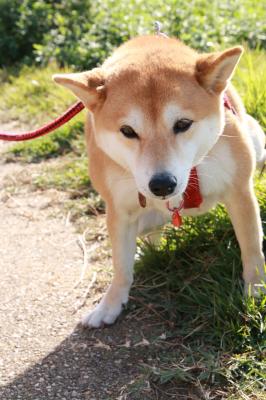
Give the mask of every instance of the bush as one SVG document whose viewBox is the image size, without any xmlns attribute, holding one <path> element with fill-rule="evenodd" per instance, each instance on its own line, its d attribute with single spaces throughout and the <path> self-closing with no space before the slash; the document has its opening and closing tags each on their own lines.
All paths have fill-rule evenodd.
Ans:
<svg viewBox="0 0 266 400">
<path fill-rule="evenodd" d="M 162 0 L 147 0 L 143 2 L 136 0 L 96 0 L 92 2 L 88 0 L 45 0 L 0 0 L 0 66 L 7 65 L 17 61 L 33 61 L 45 64 L 53 58 L 61 65 L 68 65 L 80 69 L 90 68 L 103 61 L 113 48 L 133 36 L 145 33 L 152 33 L 154 20 L 158 19 L 163 23 L 165 31 L 171 35 L 176 36 L 192 46 L 201 50 L 211 50 L 219 45 L 223 47 L 233 44 L 245 42 L 252 48 L 259 46 L 266 48 L 266 27 L 264 23 L 266 16 L 265 5 L 254 0 L 243 0 L 212 2 L 205 0 L 196 0 L 189 2 L 182 0 L 171 0 L 166 3 Z"/>
<path fill-rule="evenodd" d="M 194 0 L 192 9 L 191 4 L 183 0 L 173 0 L 166 3 L 161 0 L 148 0 L 144 3 L 136 0 L 125 0 L 121 1 L 111 0 L 96 1 L 89 7 L 85 8 L 85 4 L 89 1 L 83 0 L 85 15 L 78 12 L 72 12 L 71 16 L 58 18 L 54 29 L 46 34 L 42 44 L 35 46 L 35 56 L 39 62 L 46 62 L 51 57 L 55 56 L 60 65 L 68 64 L 75 68 L 88 69 L 102 62 L 110 53 L 112 49 L 131 37 L 141 34 L 153 33 L 154 20 L 160 20 L 163 24 L 164 30 L 171 35 L 176 36 L 195 48 L 206 51 L 211 50 L 220 45 L 224 47 L 231 44 L 246 42 L 252 49 L 258 45 L 266 47 L 266 28 L 264 22 L 266 15 L 265 10 L 252 0 L 238 0 L 229 3 L 224 0 L 219 3 L 202 0 Z M 68 32 L 71 26 L 71 33 Z"/>
<path fill-rule="evenodd" d="M 52 27 L 51 20 L 52 1 L 43 1 L 25 0 L 21 1 L 17 0 L 0 0 L 0 66 L 12 65 L 15 62 L 21 61 L 25 62 L 34 60 L 34 43 L 40 43 L 43 39 L 44 33 L 50 31 Z"/>
</svg>

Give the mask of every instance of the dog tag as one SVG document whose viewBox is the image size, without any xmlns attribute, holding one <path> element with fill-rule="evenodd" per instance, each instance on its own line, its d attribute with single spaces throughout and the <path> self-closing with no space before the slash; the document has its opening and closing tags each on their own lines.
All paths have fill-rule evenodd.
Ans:
<svg viewBox="0 0 266 400">
<path fill-rule="evenodd" d="M 180 214 L 179 213 L 178 209 L 174 209 L 172 216 L 172 224 L 177 227 L 180 227 L 182 224 L 182 218 Z"/>
</svg>

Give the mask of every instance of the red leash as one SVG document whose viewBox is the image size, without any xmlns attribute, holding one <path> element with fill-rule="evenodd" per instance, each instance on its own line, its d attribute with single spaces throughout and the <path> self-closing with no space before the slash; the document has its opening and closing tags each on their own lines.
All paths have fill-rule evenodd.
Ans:
<svg viewBox="0 0 266 400">
<path fill-rule="evenodd" d="M 53 121 L 35 130 L 27 132 L 21 133 L 16 133 L 0 132 L 0 140 L 11 141 L 23 141 L 33 139 L 44 135 L 58 128 L 73 118 L 77 114 L 82 111 L 85 107 L 81 101 L 79 101 L 73 105 L 66 111 L 60 116 Z"/>
</svg>

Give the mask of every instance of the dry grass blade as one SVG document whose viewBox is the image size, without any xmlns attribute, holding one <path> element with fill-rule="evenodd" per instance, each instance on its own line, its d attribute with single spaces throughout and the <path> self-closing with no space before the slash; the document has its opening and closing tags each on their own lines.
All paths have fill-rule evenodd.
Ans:
<svg viewBox="0 0 266 400">
<path fill-rule="evenodd" d="M 83 298 L 76 306 L 73 312 L 73 314 L 77 312 L 79 310 L 84 306 L 89 295 L 91 290 L 95 283 L 97 278 L 97 272 L 94 272 L 91 280 L 87 288 L 85 294 L 84 292 Z"/>
</svg>

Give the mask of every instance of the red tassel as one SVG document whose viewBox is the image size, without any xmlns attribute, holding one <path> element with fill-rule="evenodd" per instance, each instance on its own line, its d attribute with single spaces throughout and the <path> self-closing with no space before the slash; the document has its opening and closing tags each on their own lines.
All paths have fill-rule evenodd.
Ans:
<svg viewBox="0 0 266 400">
<path fill-rule="evenodd" d="M 178 209 L 176 209 L 173 211 L 172 218 L 172 223 L 174 226 L 179 227 L 182 225 L 182 218 L 180 214 L 179 213 Z"/>
</svg>

